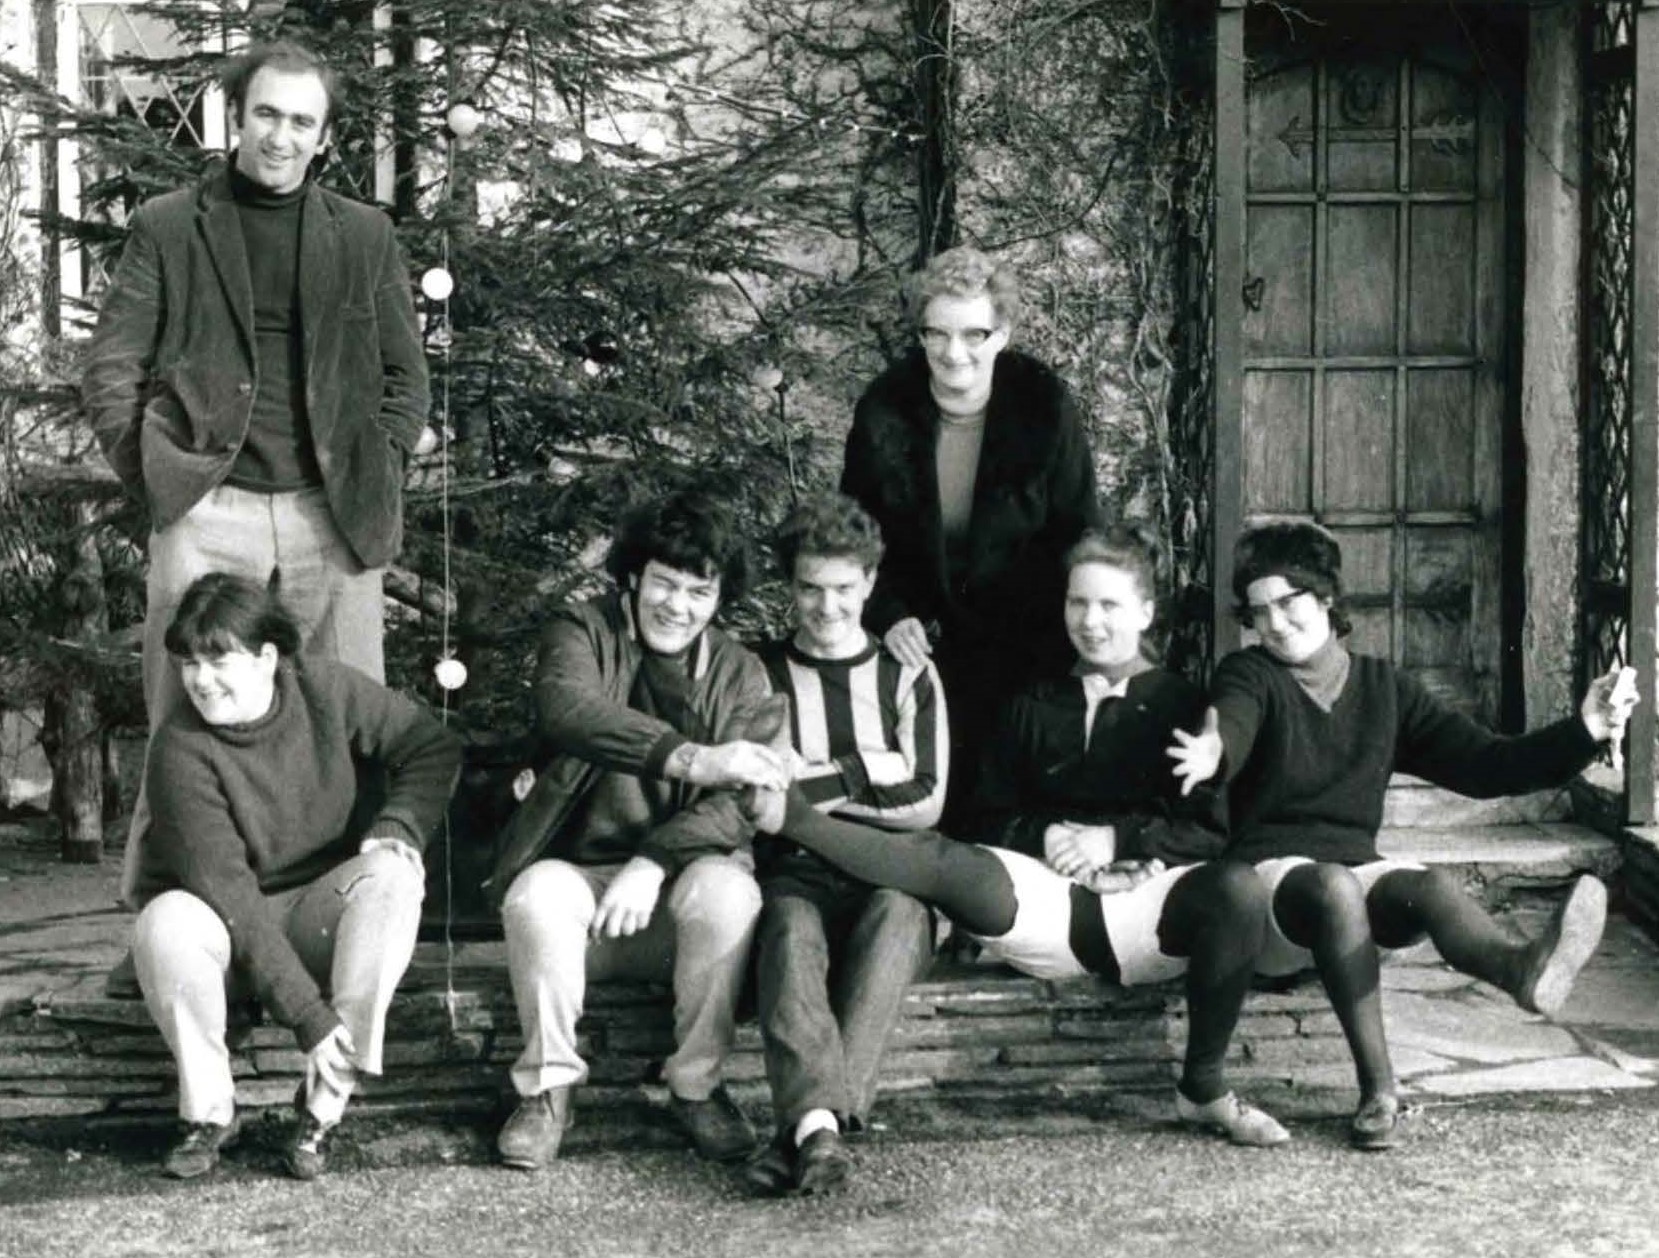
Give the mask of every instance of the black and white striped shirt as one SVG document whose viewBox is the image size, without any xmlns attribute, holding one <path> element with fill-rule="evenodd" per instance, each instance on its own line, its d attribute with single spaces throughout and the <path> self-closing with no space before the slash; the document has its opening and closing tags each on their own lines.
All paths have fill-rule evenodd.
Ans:
<svg viewBox="0 0 1659 1258">
<path fill-rule="evenodd" d="M 757 649 L 775 689 L 791 697 L 793 743 L 808 767 L 797 779 L 807 798 L 823 812 L 888 829 L 922 829 L 936 824 L 943 806 L 949 766 L 949 744 L 945 696 L 932 663 L 920 668 L 905 667 L 872 636 L 864 651 L 848 659 L 828 660 L 807 656 L 790 640 L 770 642 Z"/>
</svg>

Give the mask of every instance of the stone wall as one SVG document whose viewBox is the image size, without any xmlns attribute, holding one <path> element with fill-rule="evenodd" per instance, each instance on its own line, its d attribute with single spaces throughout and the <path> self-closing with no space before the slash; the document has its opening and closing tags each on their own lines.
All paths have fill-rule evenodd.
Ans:
<svg viewBox="0 0 1659 1258">
<path fill-rule="evenodd" d="M 1049 984 L 997 968 L 942 963 L 932 978 L 913 987 L 882 1072 L 883 1091 L 960 1097 L 1062 1097 L 1105 1090 L 1167 1091 L 1173 1087 L 1185 1033 L 1185 1004 L 1178 984 L 1127 990 L 1088 980 Z M 0 996 L 0 1119 L 74 1117 L 118 1124 L 169 1120 L 177 1107 L 173 1063 L 141 1002 L 103 998 L 95 976 L 36 1001 Z M 507 1070 L 522 1045 L 503 966 L 484 945 L 472 945 L 453 971 L 450 994 L 441 948 L 424 944 L 389 1015 L 385 1076 L 365 1081 L 359 1103 L 367 1110 L 480 1112 L 507 1106 Z M 580 1036 L 592 1068 L 591 1083 L 578 1094 L 578 1111 L 630 1113 L 652 1094 L 660 1061 L 673 1046 L 666 990 L 644 985 L 608 984 L 592 989 Z M 1252 995 L 1232 1049 L 1237 1079 L 1286 1083 L 1345 1061 L 1346 1048 L 1321 990 L 1315 985 L 1287 994 Z M 239 1105 L 254 1110 L 291 1105 L 305 1062 L 287 1029 L 256 1025 L 236 1032 L 233 1059 Z M 758 1029 L 746 1022 L 727 1072 L 737 1097 L 757 1120 L 769 1106 Z M 588 1141 L 606 1142 L 607 1122 L 583 1123 Z M 617 1138 L 631 1126 L 618 1121 Z"/>
</svg>

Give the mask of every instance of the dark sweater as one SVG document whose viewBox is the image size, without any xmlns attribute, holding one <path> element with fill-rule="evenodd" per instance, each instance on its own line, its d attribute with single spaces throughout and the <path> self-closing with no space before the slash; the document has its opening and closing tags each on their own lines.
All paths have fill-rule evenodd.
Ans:
<svg viewBox="0 0 1659 1258">
<path fill-rule="evenodd" d="M 441 818 L 459 765 L 459 742 L 419 705 L 331 659 L 303 658 L 278 667 L 276 703 L 266 717 L 242 726 L 208 726 L 189 702 L 182 703 L 153 734 L 146 773 L 153 822 L 145 848 L 145 889 L 183 888 L 202 899 L 223 919 L 231 938 L 234 962 L 249 976 L 260 1003 L 310 1051 L 340 1022 L 285 935 L 283 921 L 265 897 L 310 882 L 351 857 L 365 837 L 396 837 L 420 849 Z M 376 766 L 385 773 L 385 795 L 370 818 L 356 819 L 359 767 Z"/>
<path fill-rule="evenodd" d="M 1191 863 L 1217 857 L 1226 843 L 1215 791 L 1202 789 L 1183 800 L 1167 754 L 1174 729 L 1196 730 L 1206 705 L 1203 691 L 1181 676 L 1155 668 L 1131 677 L 1125 697 L 1106 699 L 1097 710 L 1086 750 L 1084 734 L 1085 700 L 1081 680 L 1072 676 L 1041 682 L 1015 697 L 985 753 L 968 838 L 1043 858 L 1043 831 L 1060 820 L 1116 828 L 1118 859 L 1159 858 L 1170 864 Z"/>
<path fill-rule="evenodd" d="M 261 492 L 283 492 L 322 484 L 306 404 L 298 278 L 301 220 L 308 186 L 281 194 L 270 192 L 245 176 L 232 163 L 229 176 L 245 246 L 252 297 L 256 366 L 256 384 L 248 431 L 226 481 L 236 486 Z"/>
<path fill-rule="evenodd" d="M 1250 862 L 1291 855 L 1351 865 L 1379 859 L 1375 842 L 1390 774 L 1399 769 L 1465 795 L 1486 798 L 1547 788 L 1564 783 L 1588 764 L 1598 748 L 1580 718 L 1572 717 L 1517 737 L 1498 736 L 1434 698 L 1421 684 L 1383 659 L 1354 654 L 1348 677 L 1330 712 L 1321 711 L 1285 668 L 1258 646 L 1230 654 L 1217 668 L 1213 688 L 1223 742 L 1232 837 L 1227 855 Z"/>
</svg>

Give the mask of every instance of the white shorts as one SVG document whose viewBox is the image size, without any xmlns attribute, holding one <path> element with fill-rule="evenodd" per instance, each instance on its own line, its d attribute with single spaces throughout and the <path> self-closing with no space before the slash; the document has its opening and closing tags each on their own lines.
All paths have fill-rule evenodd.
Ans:
<svg viewBox="0 0 1659 1258">
<path fill-rule="evenodd" d="M 1269 911 L 1267 941 L 1257 963 L 1256 973 L 1282 978 L 1314 967 L 1311 952 L 1287 939 L 1274 914 Z M 1367 864 L 1348 868 L 1367 895 L 1379 879 L 1389 873 L 1402 870 L 1421 870 L 1426 867 L 1416 862 L 1381 859 Z M 1297 866 L 1315 863 L 1311 858 L 1293 856 L 1268 859 L 1256 864 L 1254 868 L 1267 887 L 1271 901 L 1284 877 Z M 1378 948 L 1384 954 L 1394 950 Z"/>
<path fill-rule="evenodd" d="M 1075 978 L 1089 974 L 1070 947 L 1071 881 L 1030 856 L 1000 848 L 987 847 L 1005 866 L 1013 884 L 1017 906 L 1014 924 L 1005 934 L 992 938 L 976 936 L 988 956 L 1034 977 L 1045 979 Z M 1101 896 L 1104 921 L 1123 985 L 1133 986 L 1163 981 L 1185 973 L 1188 959 L 1168 956 L 1157 950 L 1157 926 L 1171 887 L 1193 867 L 1187 866 L 1166 870 L 1129 891 Z"/>
</svg>

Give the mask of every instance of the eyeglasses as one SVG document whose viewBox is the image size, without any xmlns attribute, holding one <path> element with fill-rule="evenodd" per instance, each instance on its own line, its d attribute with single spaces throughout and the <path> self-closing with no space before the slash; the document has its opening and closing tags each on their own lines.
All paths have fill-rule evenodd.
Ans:
<svg viewBox="0 0 1659 1258">
<path fill-rule="evenodd" d="M 971 328 L 952 330 L 930 327 L 923 327 L 920 333 L 921 340 L 927 348 L 934 350 L 942 350 L 948 347 L 953 339 L 959 340 L 964 347 L 970 351 L 976 351 L 982 348 L 999 329 Z"/>
<path fill-rule="evenodd" d="M 1278 597 L 1261 603 L 1247 604 L 1245 611 L 1250 623 L 1258 625 L 1267 619 L 1270 612 L 1276 609 L 1282 615 L 1289 616 L 1296 601 L 1309 593 L 1307 589 L 1294 589 Z"/>
</svg>

